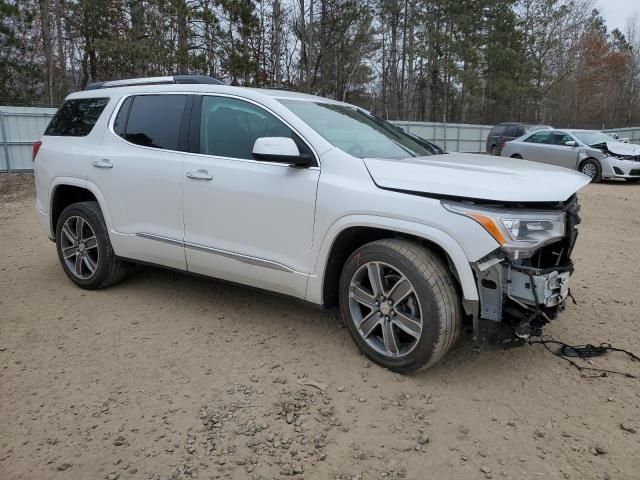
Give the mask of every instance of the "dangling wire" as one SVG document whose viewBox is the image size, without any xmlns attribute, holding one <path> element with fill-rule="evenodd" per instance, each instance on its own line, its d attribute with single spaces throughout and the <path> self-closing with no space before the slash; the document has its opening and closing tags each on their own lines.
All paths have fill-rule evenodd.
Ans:
<svg viewBox="0 0 640 480">
<path fill-rule="evenodd" d="M 590 344 L 573 346 L 556 340 L 549 336 L 544 336 L 537 340 L 529 340 L 529 345 L 538 344 L 543 346 L 552 354 L 564 360 L 577 369 L 582 377 L 591 378 L 605 377 L 609 374 L 619 375 L 635 379 L 639 377 L 633 374 L 619 371 L 582 366 L 573 361 L 570 357 L 577 357 L 584 359 L 591 357 L 603 355 L 610 351 L 624 353 L 634 361 L 640 361 L 640 357 L 633 353 L 623 349 L 614 347 L 608 343 L 601 343 L 598 347 Z M 554 350 L 548 345 L 557 345 L 561 347 L 557 350 Z"/>
</svg>

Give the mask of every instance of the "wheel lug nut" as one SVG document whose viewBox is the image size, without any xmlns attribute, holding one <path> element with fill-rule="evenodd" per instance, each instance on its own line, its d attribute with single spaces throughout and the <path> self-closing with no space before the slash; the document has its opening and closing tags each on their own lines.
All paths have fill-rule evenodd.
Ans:
<svg viewBox="0 0 640 480">
<path fill-rule="evenodd" d="M 392 300 L 389 299 L 387 303 L 390 305 L 394 304 L 393 303 Z"/>
</svg>

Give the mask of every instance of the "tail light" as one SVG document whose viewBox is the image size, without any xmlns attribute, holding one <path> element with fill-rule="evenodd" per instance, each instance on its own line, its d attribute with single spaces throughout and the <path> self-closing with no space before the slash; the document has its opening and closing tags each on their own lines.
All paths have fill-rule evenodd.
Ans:
<svg viewBox="0 0 640 480">
<path fill-rule="evenodd" d="M 32 160 L 35 161 L 35 159 L 42 144 L 42 142 L 40 141 L 38 141 L 34 143 L 32 149 Z"/>
<path fill-rule="evenodd" d="M 506 147 L 506 143 L 503 143 L 500 150 L 502 151 Z"/>
</svg>

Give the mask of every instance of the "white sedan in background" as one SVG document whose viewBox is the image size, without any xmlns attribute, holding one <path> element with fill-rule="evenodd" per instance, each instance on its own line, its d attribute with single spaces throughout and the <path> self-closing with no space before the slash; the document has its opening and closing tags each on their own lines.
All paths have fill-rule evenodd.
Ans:
<svg viewBox="0 0 640 480">
<path fill-rule="evenodd" d="M 547 129 L 529 134 L 505 143 L 502 147 L 501 156 L 517 158 L 560 166 L 576 170 L 592 178 L 592 182 L 598 182 L 603 179 L 622 178 L 629 182 L 635 183 L 640 182 L 640 146 L 621 142 L 606 134 L 592 130 L 567 130 Z"/>
</svg>

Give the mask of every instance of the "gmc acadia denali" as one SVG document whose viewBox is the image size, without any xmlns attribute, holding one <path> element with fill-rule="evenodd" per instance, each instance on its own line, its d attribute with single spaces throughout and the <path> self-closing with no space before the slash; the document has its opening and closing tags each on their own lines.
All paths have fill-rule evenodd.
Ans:
<svg viewBox="0 0 640 480">
<path fill-rule="evenodd" d="M 571 259 L 579 221 L 575 192 L 588 183 L 589 177 L 567 169 L 525 161 L 470 154 L 434 155 L 407 135 L 359 107 L 319 97 L 286 91 L 226 86 L 208 77 L 184 76 L 104 82 L 68 96 L 34 149 L 38 215 L 50 239 L 55 240 L 60 264 L 72 282 L 84 289 L 102 289 L 123 279 L 131 263 L 149 263 L 236 282 L 297 297 L 324 307 L 338 305 L 349 331 L 359 348 L 372 360 L 394 371 L 405 372 L 433 365 L 457 342 L 464 322 L 472 326 L 477 345 L 516 345 L 535 335 L 565 307 L 573 265 Z"/>
</svg>

